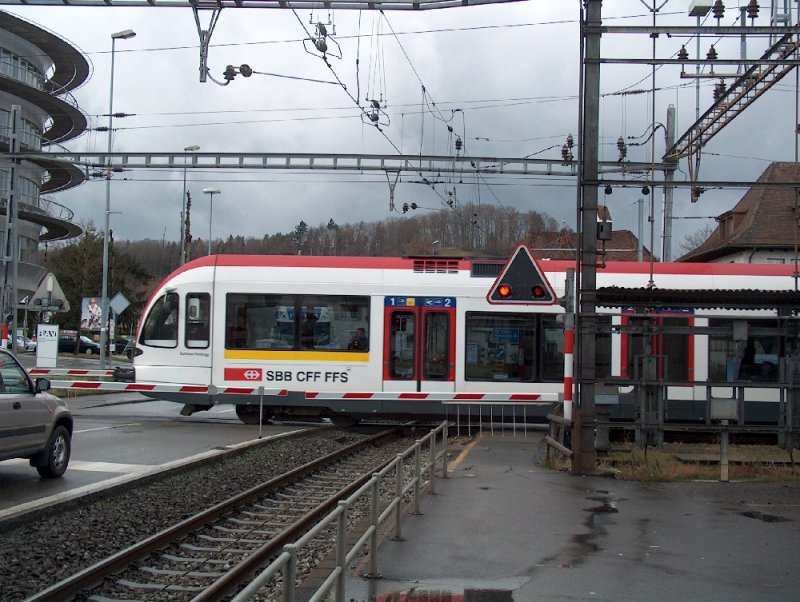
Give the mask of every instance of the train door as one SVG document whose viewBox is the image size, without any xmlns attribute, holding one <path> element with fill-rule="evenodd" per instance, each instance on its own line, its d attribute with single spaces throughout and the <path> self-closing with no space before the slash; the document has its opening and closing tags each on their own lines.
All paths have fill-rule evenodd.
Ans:
<svg viewBox="0 0 800 602">
<path fill-rule="evenodd" d="M 449 392 L 455 390 L 455 314 L 456 299 L 448 297 L 386 297 L 384 321 L 385 326 L 384 339 L 383 385 L 385 391 L 404 391 Z"/>
<path fill-rule="evenodd" d="M 659 380 L 694 382 L 694 339 L 686 332 L 680 330 L 693 325 L 694 319 L 690 314 L 672 315 L 632 316 L 622 315 L 622 327 L 631 327 L 632 331 L 622 334 L 622 353 L 621 376 L 637 380 L 642 378 L 644 357 L 649 357 L 655 360 L 654 368 L 656 373 L 650 376 Z"/>
</svg>

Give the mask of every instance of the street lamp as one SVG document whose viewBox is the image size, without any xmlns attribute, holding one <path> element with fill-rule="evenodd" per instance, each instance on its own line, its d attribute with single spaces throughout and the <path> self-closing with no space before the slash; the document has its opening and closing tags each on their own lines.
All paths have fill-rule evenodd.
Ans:
<svg viewBox="0 0 800 602">
<path fill-rule="evenodd" d="M 108 142 L 107 175 L 103 247 L 102 284 L 102 290 L 100 344 L 101 349 L 100 360 L 100 370 L 105 370 L 105 359 L 108 347 L 109 302 L 108 295 L 109 238 L 110 226 L 110 212 L 112 165 L 112 132 L 114 69 L 115 43 L 117 39 L 130 39 L 136 35 L 133 30 L 128 29 L 111 34 L 111 65 L 108 122 Z"/>
<path fill-rule="evenodd" d="M 208 244 L 208 255 L 211 255 L 211 250 L 213 214 L 213 195 L 222 192 L 218 189 L 214 188 L 204 188 L 203 191 L 204 194 L 208 194 L 210 197 L 209 225 Z"/>
<path fill-rule="evenodd" d="M 436 240 L 431 243 L 432 249 L 432 255 L 435 256 L 436 254 L 436 245 L 437 245 L 441 242 L 438 240 Z"/>
<path fill-rule="evenodd" d="M 185 224 L 186 202 L 186 168 L 187 158 L 184 156 L 183 185 L 183 191 L 181 209 L 181 224 L 180 229 L 181 241 L 180 246 L 181 252 L 179 264 L 183 265 L 186 259 L 185 238 Z M 184 148 L 184 152 L 194 152 L 201 148 L 197 145 L 192 145 Z"/>
</svg>

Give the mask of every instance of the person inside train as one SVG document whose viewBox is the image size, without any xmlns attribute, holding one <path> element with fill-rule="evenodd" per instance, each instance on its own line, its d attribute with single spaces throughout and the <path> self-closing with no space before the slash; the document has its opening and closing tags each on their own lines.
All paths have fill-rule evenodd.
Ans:
<svg viewBox="0 0 800 602">
<path fill-rule="evenodd" d="M 312 312 L 308 312 L 306 315 L 304 320 L 301 325 L 300 340 L 301 347 L 306 348 L 313 348 L 315 345 L 315 329 L 317 321 L 317 316 Z"/>
<path fill-rule="evenodd" d="M 363 351 L 367 351 L 369 346 L 367 336 L 366 338 L 365 328 L 361 327 L 357 328 L 355 333 L 348 345 L 348 350 Z"/>
<path fill-rule="evenodd" d="M 246 348 L 248 345 L 249 334 L 248 330 L 246 317 L 243 313 L 239 312 L 236 316 L 233 324 L 229 327 L 228 336 L 228 348 Z"/>
</svg>

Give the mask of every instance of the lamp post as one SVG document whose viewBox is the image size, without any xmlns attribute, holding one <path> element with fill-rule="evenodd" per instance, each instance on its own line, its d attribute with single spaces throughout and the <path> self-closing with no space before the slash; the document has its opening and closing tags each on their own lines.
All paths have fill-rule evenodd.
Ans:
<svg viewBox="0 0 800 602">
<path fill-rule="evenodd" d="M 435 256 L 436 254 L 436 245 L 437 245 L 441 242 L 438 240 L 436 240 L 431 243 L 432 249 L 432 255 Z"/>
<path fill-rule="evenodd" d="M 100 343 L 101 350 L 100 359 L 100 370 L 105 370 L 105 359 L 108 348 L 108 334 L 109 312 L 108 285 L 110 214 L 112 163 L 111 155 L 112 149 L 112 132 L 114 73 L 115 43 L 117 39 L 130 39 L 136 35 L 133 30 L 128 29 L 111 34 L 111 61 L 108 128 L 108 155 L 105 212 L 103 243 L 102 288 Z"/>
<path fill-rule="evenodd" d="M 218 189 L 214 188 L 204 188 L 202 193 L 210 195 L 209 225 L 208 244 L 208 255 L 211 255 L 212 237 L 213 209 L 213 195 L 222 192 Z"/>
<path fill-rule="evenodd" d="M 185 238 L 186 238 L 185 229 L 186 220 L 185 216 L 186 210 L 186 166 L 187 158 L 184 156 L 183 185 L 183 190 L 181 208 L 181 220 L 180 233 L 181 237 L 180 250 L 181 254 L 179 264 L 183 265 L 186 259 Z M 197 145 L 192 145 L 184 148 L 184 152 L 194 152 L 201 148 Z"/>
</svg>

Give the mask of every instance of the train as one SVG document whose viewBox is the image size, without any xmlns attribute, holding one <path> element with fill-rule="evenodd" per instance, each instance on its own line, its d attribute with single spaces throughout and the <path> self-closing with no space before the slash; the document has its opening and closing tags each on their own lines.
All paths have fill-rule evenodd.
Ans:
<svg viewBox="0 0 800 602">
<path fill-rule="evenodd" d="M 251 425 L 277 417 L 325 419 L 341 422 L 379 418 L 403 420 L 452 415 L 457 404 L 518 404 L 542 415 L 564 396 L 565 366 L 564 302 L 568 272 L 575 262 L 536 258 L 528 247 L 520 245 L 511 259 L 455 258 L 442 256 L 402 257 L 211 255 L 196 259 L 175 270 L 157 287 L 146 306 L 137 332 L 132 381 L 188 385 L 185 390 L 150 395 L 183 404 L 184 416 L 222 404 L 233 404 L 240 420 Z M 747 311 L 698 309 L 663 310 L 664 321 L 712 327 L 743 323 L 745 336 L 731 337 L 728 330 L 695 335 L 661 333 L 649 338 L 625 333 L 626 310 L 601 308 L 596 346 L 596 376 L 625 379 L 637 376 L 642 355 L 658 349 L 660 377 L 673 381 L 726 384 L 778 378 L 778 366 L 797 346 L 770 330 L 779 318 L 773 309 Z M 792 265 L 610 262 L 597 270 L 597 287 L 611 286 L 636 288 L 792 291 L 798 286 Z M 699 385 L 679 393 L 690 400 L 707 392 Z M 528 297 L 501 298 L 512 291 L 504 277 Z M 191 392 L 191 384 L 208 386 L 203 394 Z"/>
</svg>

